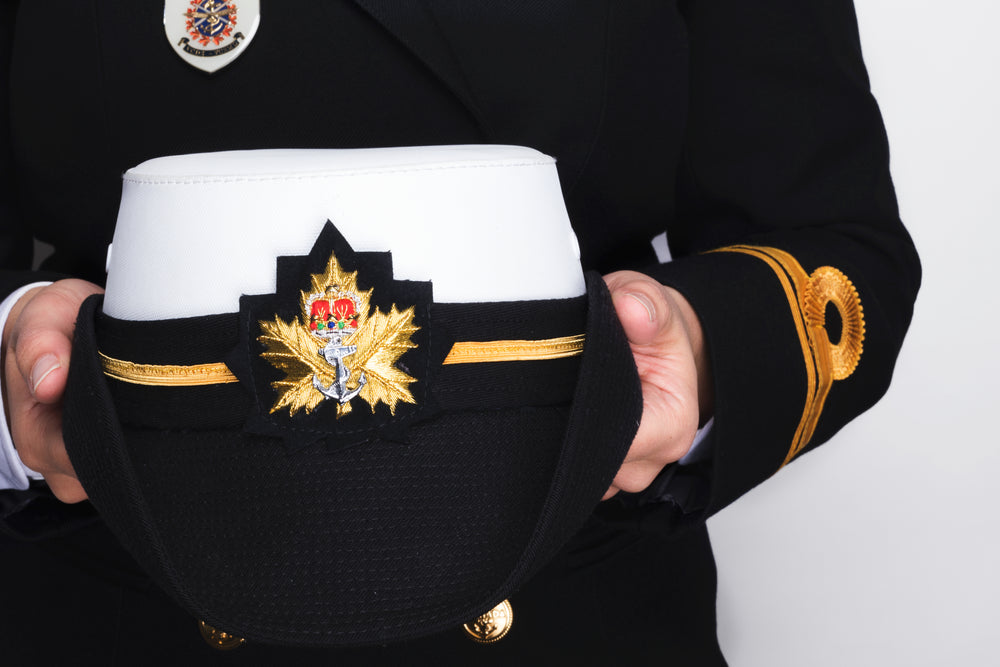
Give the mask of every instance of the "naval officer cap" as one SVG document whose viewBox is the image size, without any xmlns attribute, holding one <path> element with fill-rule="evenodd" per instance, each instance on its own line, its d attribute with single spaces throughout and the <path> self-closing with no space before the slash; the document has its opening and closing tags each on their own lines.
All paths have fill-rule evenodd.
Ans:
<svg viewBox="0 0 1000 667">
<path fill-rule="evenodd" d="M 634 436 L 643 407 L 633 358 L 601 276 L 583 273 L 552 159 L 528 148 L 497 146 L 456 146 L 395 149 L 251 151 L 164 157 L 128 170 L 109 263 L 106 295 L 86 301 L 79 314 L 65 403 L 64 436 L 71 460 L 92 502 L 117 537 L 155 581 L 193 616 L 226 633 L 258 642 L 294 646 L 360 646 L 407 639 L 456 628 L 502 603 L 540 569 L 584 522 L 610 484 Z"/>
</svg>

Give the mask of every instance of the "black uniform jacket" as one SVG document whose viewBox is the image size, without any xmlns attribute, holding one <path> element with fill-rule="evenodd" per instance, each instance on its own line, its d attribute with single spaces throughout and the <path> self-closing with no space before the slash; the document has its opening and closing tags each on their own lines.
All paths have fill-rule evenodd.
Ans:
<svg viewBox="0 0 1000 667">
<path fill-rule="evenodd" d="M 64 508 L 40 491 L 1 494 L 6 538 L 0 538 L 0 663 L 45 665 L 61 656 L 76 664 L 235 663 L 410 664 L 598 664 L 721 664 L 714 628 L 715 572 L 703 521 L 873 405 L 885 390 L 911 314 L 921 270 L 912 243 L 900 222 L 888 169 L 887 141 L 864 69 L 851 0 L 630 0 L 514 0 L 482 4 L 463 0 L 333 0 L 302 4 L 262 0 L 260 31 L 245 52 L 228 67 L 210 76 L 182 62 L 165 40 L 161 3 L 117 0 L 0 0 L 0 252 L 3 293 L 44 276 L 70 275 L 101 282 L 124 170 L 154 156 L 231 149 L 498 143 L 528 145 L 555 157 L 586 270 L 641 270 L 685 293 L 703 323 L 714 373 L 715 406 L 708 461 L 666 469 L 649 493 L 601 504 L 591 522 L 536 579 L 512 599 L 517 620 L 509 636 L 495 646 L 478 646 L 456 632 L 382 649 L 334 653 L 278 650 L 252 644 L 223 655 L 202 644 L 192 619 L 152 588 L 85 506 Z M 40 273 L 30 272 L 32 236 L 56 247 Z M 658 265 L 649 239 L 666 230 L 674 262 Z"/>
</svg>

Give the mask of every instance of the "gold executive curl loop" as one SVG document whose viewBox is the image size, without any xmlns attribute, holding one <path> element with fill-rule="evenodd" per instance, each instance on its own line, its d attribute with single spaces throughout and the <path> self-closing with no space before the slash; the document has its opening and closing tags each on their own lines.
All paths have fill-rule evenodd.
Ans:
<svg viewBox="0 0 1000 667">
<path fill-rule="evenodd" d="M 810 326 L 820 328 L 827 336 L 826 344 L 829 348 L 831 359 L 831 369 L 834 380 L 843 380 L 850 376 L 856 368 L 862 355 L 865 330 L 863 311 L 859 294 L 853 284 L 844 273 L 833 267 L 825 266 L 819 268 L 811 274 L 803 294 L 803 309 Z M 829 333 L 826 329 L 825 315 L 827 305 L 832 303 L 836 307 L 840 315 L 842 326 L 839 342 L 835 345 L 829 342 Z"/>
</svg>

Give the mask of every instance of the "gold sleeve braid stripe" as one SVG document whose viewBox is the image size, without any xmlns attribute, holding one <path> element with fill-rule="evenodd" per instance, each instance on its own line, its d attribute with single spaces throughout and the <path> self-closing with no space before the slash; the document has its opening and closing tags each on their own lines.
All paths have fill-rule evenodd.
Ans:
<svg viewBox="0 0 1000 667">
<path fill-rule="evenodd" d="M 711 252 L 733 252 L 746 254 L 762 260 L 774 271 L 786 294 L 802 349 L 807 375 L 807 393 L 803 414 L 782 467 L 791 461 L 811 440 L 833 381 L 846 379 L 854 372 L 862 356 L 865 331 L 862 305 L 856 289 L 847 276 L 835 268 L 827 266 L 816 269 L 810 276 L 792 255 L 776 248 L 760 246 L 738 245 L 718 249 Z M 833 304 L 841 315 L 842 329 L 838 344 L 832 345 L 825 327 L 825 312 L 828 304 Z"/>
<path fill-rule="evenodd" d="M 456 342 L 442 364 L 484 363 L 508 361 L 530 361 L 549 360 L 582 355 L 585 338 L 583 334 L 539 340 L 505 340 L 481 342 Z M 116 359 L 98 352 L 105 375 L 128 383 L 152 386 L 198 386 L 238 382 L 237 378 L 223 362 L 192 365 L 172 365 L 142 364 Z"/>
</svg>

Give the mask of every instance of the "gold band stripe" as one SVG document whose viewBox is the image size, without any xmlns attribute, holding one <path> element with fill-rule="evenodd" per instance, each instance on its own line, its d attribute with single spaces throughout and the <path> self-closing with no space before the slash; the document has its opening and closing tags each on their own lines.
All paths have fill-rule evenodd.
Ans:
<svg viewBox="0 0 1000 667">
<path fill-rule="evenodd" d="M 821 267 L 809 275 L 792 255 L 776 248 L 761 246 L 739 245 L 719 249 L 711 252 L 730 252 L 746 254 L 762 260 L 773 270 L 781 285 L 788 301 L 803 354 L 807 377 L 807 390 L 804 411 L 782 466 L 788 463 L 807 446 L 813 436 L 827 397 L 834 381 L 845 379 L 853 373 L 860 360 L 865 332 L 863 311 L 858 293 L 846 275 L 832 267 Z M 841 314 L 842 328 L 839 344 L 832 345 L 825 327 L 825 307 L 832 303 Z"/>
<path fill-rule="evenodd" d="M 140 364 L 113 358 L 98 352 L 105 375 L 124 382 L 150 386 L 199 386 L 239 382 L 237 378 L 223 362 L 192 365 L 166 365 Z"/>
<path fill-rule="evenodd" d="M 580 334 L 571 336 L 538 340 L 505 340 L 481 342 L 457 342 L 442 363 L 446 364 L 486 363 L 510 361 L 542 361 L 577 356 L 582 354 L 585 336 Z M 192 365 L 174 365 L 142 364 L 116 359 L 99 352 L 99 356 L 104 373 L 109 377 L 128 383 L 150 386 L 199 386 L 239 382 L 237 378 L 223 362 Z"/>
<path fill-rule="evenodd" d="M 452 364 L 515 361 L 524 361 L 547 360 L 576 356 L 582 353 L 584 344 L 584 334 L 541 340 L 510 340 L 479 342 L 456 342 L 442 364 Z"/>
</svg>

